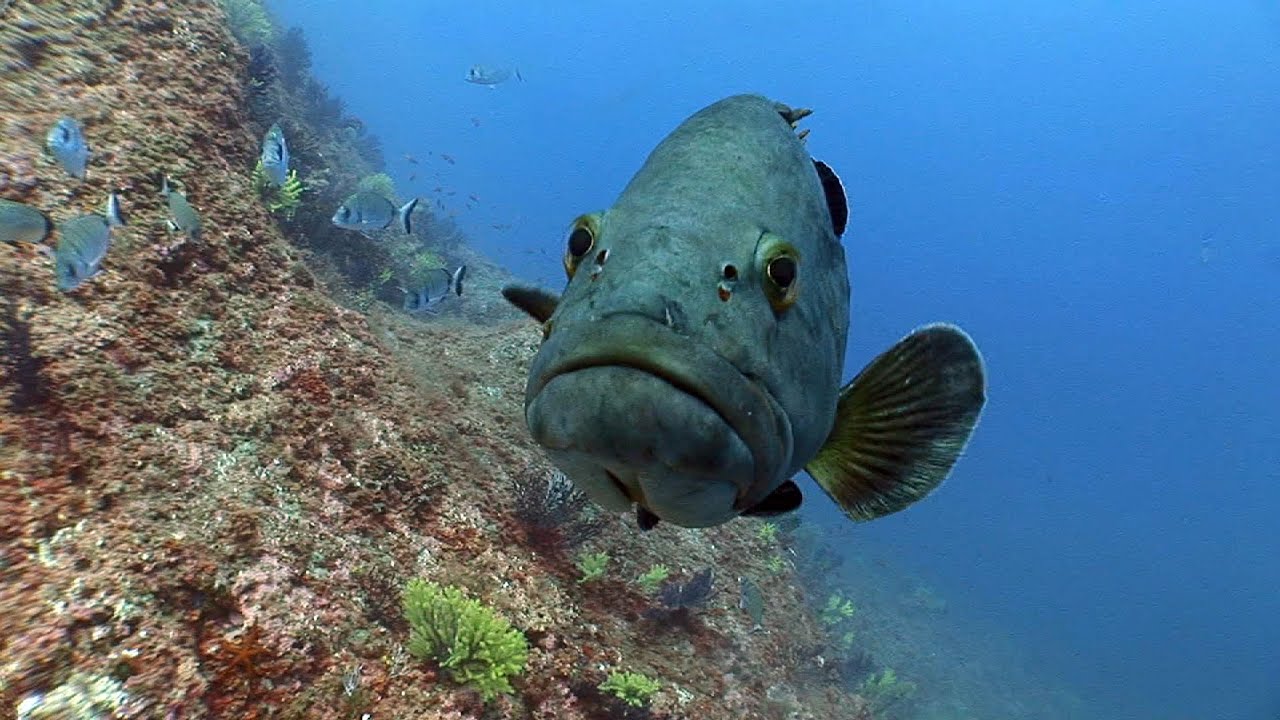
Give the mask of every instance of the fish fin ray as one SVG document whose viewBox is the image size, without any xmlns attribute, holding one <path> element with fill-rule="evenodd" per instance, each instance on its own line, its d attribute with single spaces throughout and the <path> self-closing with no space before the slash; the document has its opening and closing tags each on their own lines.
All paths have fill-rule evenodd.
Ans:
<svg viewBox="0 0 1280 720">
<path fill-rule="evenodd" d="M 945 479 L 967 443 L 985 402 L 985 372 L 982 358 L 971 338 L 956 326 L 935 323 L 918 329 L 876 358 L 839 393 L 836 422 L 823 447 L 805 468 L 852 520 L 869 520 L 896 512 L 925 497 Z"/>
</svg>

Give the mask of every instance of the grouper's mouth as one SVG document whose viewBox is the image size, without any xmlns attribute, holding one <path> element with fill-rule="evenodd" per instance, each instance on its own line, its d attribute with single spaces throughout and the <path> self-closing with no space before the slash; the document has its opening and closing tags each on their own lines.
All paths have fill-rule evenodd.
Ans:
<svg viewBox="0 0 1280 720">
<path fill-rule="evenodd" d="M 792 446 L 790 424 L 769 391 L 716 352 L 646 317 L 613 317 L 584 331 L 552 333 L 533 362 L 526 398 L 526 415 L 532 435 L 562 469 L 603 506 L 619 510 L 635 501 L 665 519 L 690 527 L 716 523 L 757 501 L 772 488 L 772 480 L 789 461 Z"/>
<path fill-rule="evenodd" d="M 661 381 L 672 390 L 698 403 L 714 414 L 746 444 L 746 440 L 734 426 L 722 407 L 717 407 L 714 394 L 698 383 L 697 379 L 685 377 L 673 371 L 667 366 L 646 355 L 626 354 L 604 355 L 606 356 L 576 358 L 555 369 L 553 374 L 547 376 L 543 386 L 557 378 L 563 378 L 595 368 L 640 373 Z M 638 482 L 622 480 L 624 474 L 605 467 L 605 474 L 621 493 L 634 502 L 648 508 L 651 504 L 645 495 L 643 487 Z"/>
<path fill-rule="evenodd" d="M 668 365 L 656 360 L 647 354 L 639 353 L 618 352 L 596 356 L 575 357 L 556 367 L 540 379 L 540 383 L 530 388 L 530 394 L 535 395 L 549 382 L 558 377 L 593 368 L 623 368 L 647 374 L 664 382 L 675 390 L 700 402 L 714 412 L 729 426 L 734 425 L 722 404 L 717 402 L 717 395 L 695 378 L 691 378 Z"/>
</svg>

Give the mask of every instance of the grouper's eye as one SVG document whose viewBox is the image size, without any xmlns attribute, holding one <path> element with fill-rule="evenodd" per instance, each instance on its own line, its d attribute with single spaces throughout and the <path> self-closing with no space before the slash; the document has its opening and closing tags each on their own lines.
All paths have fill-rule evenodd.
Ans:
<svg viewBox="0 0 1280 720">
<path fill-rule="evenodd" d="M 782 312 L 792 306 L 798 298 L 800 257 L 797 250 L 779 237 L 766 233 L 762 238 L 757 251 L 757 256 L 764 279 L 764 289 L 775 312 Z"/>
<path fill-rule="evenodd" d="M 782 290 L 786 291 L 793 285 L 797 270 L 794 258 L 787 256 L 780 256 L 769 262 L 766 271 L 770 280 Z"/>
<path fill-rule="evenodd" d="M 581 216 L 575 220 L 569 235 L 565 254 L 563 260 L 563 264 L 568 277 L 573 277 L 582 261 L 591 251 L 595 247 L 600 223 L 600 214 L 595 213 Z"/>
</svg>

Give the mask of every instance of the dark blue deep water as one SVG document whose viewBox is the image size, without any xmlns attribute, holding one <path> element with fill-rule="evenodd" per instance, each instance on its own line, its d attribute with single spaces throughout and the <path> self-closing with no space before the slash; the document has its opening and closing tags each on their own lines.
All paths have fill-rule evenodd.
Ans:
<svg viewBox="0 0 1280 720">
<path fill-rule="evenodd" d="M 1262 0 L 885 2 L 682 2 L 658 12 L 644 3 L 553 3 L 278 0 L 270 5 L 286 24 L 302 26 L 314 54 L 315 70 L 383 142 L 397 186 L 424 195 L 440 184 L 458 191 L 447 202 L 478 248 L 525 278 L 558 287 L 564 228 L 577 214 L 607 207 L 656 142 L 688 114 L 726 95 L 750 90 L 814 110 L 808 147 L 842 175 L 853 209 L 846 241 L 854 298 L 848 374 L 914 327 L 934 319 L 961 323 L 977 340 L 990 366 L 990 402 L 969 452 L 937 495 L 903 513 L 840 535 L 926 580 L 954 608 L 942 617 L 976 639 L 961 662 L 987 662 L 982 639 L 1018 647 L 1034 673 L 1069 689 L 1102 718 L 1275 720 L 1280 708 L 1280 7 Z M 463 82 L 475 62 L 518 68 L 522 76 L 492 89 Z M 815 487 L 807 483 L 807 515 L 833 529 L 847 523 Z"/>
</svg>

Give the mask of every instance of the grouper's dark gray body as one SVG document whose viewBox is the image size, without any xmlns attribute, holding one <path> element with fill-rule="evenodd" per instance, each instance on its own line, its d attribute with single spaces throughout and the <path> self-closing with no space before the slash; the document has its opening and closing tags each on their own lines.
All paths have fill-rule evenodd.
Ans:
<svg viewBox="0 0 1280 720">
<path fill-rule="evenodd" d="M 801 493 L 790 479 L 804 467 L 853 519 L 867 519 L 900 509 L 928 493 L 944 478 L 966 442 L 984 400 L 982 361 L 971 341 L 957 327 L 938 325 L 922 328 L 887 351 L 842 390 L 840 385 L 849 315 L 849 289 L 841 234 L 847 215 L 843 190 L 831 170 L 810 158 L 793 126 L 807 114 L 753 94 L 724 99 L 691 116 L 658 145 L 610 209 L 575 220 L 563 261 L 570 280 L 561 298 L 521 286 L 503 289 L 506 297 L 543 323 L 544 341 L 531 365 L 526 394 L 526 419 L 532 435 L 558 467 L 595 502 L 614 511 L 636 505 L 642 529 L 663 520 L 686 527 L 711 527 L 743 514 L 765 515 L 795 509 Z"/>
<path fill-rule="evenodd" d="M 848 326 L 849 292 L 845 262 L 813 161 L 780 111 L 787 109 L 760 96 L 741 95 L 723 100 L 691 116 L 661 143 L 600 221 L 595 247 L 574 274 L 551 321 L 553 328 L 531 368 L 526 401 L 529 427 L 555 463 L 596 502 L 610 509 L 626 509 L 634 498 L 664 520 L 691 527 L 717 525 L 748 509 L 801 469 L 825 441 L 834 419 Z M 766 232 L 782 238 L 798 251 L 800 294 L 795 306 L 778 315 L 756 286 L 766 281 L 757 255 Z M 723 279 L 726 265 L 737 269 L 735 281 Z M 723 281 L 731 296 L 723 301 L 717 291 Z"/>
</svg>

